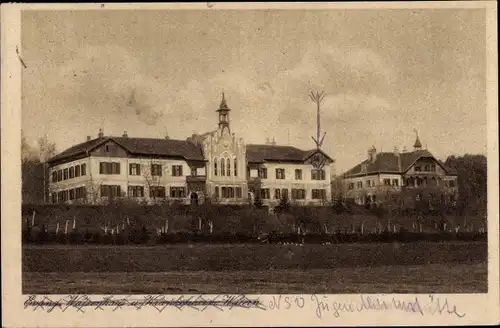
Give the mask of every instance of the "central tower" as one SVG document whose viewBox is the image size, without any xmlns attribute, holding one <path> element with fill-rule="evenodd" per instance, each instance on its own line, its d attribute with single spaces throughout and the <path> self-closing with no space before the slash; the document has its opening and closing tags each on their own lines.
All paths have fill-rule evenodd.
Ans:
<svg viewBox="0 0 500 328">
<path fill-rule="evenodd" d="M 219 108 L 216 112 L 218 113 L 218 125 L 222 133 L 227 128 L 229 134 L 230 132 L 229 119 L 229 115 L 230 109 L 227 105 L 225 98 L 224 91 L 222 94 L 222 99 Z"/>
</svg>

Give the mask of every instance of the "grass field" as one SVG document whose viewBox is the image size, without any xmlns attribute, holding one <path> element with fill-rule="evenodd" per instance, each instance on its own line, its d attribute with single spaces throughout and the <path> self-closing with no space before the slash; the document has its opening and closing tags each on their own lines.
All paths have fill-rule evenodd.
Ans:
<svg viewBox="0 0 500 328">
<path fill-rule="evenodd" d="M 487 244 L 482 242 L 468 242 L 418 243 L 404 244 L 393 243 L 381 244 L 348 244 L 291 246 L 279 245 L 195 245 L 153 246 L 24 246 L 23 251 L 23 293 L 30 293 L 205 293 L 430 293 L 470 293 L 487 292 Z"/>
</svg>

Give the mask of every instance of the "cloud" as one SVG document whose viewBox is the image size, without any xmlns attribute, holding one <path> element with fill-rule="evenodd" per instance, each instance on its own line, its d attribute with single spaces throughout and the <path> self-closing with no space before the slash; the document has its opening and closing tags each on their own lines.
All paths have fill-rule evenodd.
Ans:
<svg viewBox="0 0 500 328">
<path fill-rule="evenodd" d="M 111 45 L 89 46 L 76 53 L 75 57 L 58 70 L 57 81 L 52 85 L 59 90 L 53 93 L 62 98 L 68 103 L 77 103 L 85 107 L 88 115 L 105 119 L 119 116 L 136 117 L 139 121 L 149 125 L 155 125 L 163 114 L 163 93 L 159 83 L 142 71 L 139 60 L 130 55 L 124 48 Z"/>
</svg>

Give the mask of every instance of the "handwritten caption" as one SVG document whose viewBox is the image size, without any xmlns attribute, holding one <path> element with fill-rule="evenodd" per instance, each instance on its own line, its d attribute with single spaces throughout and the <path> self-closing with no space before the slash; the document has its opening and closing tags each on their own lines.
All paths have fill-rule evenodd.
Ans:
<svg viewBox="0 0 500 328">
<path fill-rule="evenodd" d="M 372 311 L 399 311 L 417 314 L 422 316 L 429 315 L 451 315 L 460 318 L 464 317 L 465 313 L 459 312 L 456 306 L 451 303 L 447 298 L 443 298 L 433 295 L 428 295 L 428 297 L 416 297 L 412 298 L 398 297 L 384 297 L 360 295 L 348 301 L 336 299 L 329 296 L 314 295 L 308 296 L 301 296 L 285 295 L 273 296 L 267 305 L 267 308 L 273 310 L 282 310 L 310 308 L 310 304 L 315 311 L 315 315 L 320 319 L 328 315 L 332 315 L 338 319 L 342 314 Z"/>
<path fill-rule="evenodd" d="M 265 310 L 264 305 L 257 299 L 250 299 L 244 295 L 218 295 L 214 297 L 198 296 L 182 296 L 171 298 L 164 295 L 147 295 L 139 298 L 135 298 L 131 296 L 122 297 L 112 296 L 106 296 L 98 299 L 85 295 L 69 295 L 59 299 L 54 300 L 47 296 L 30 295 L 24 304 L 24 308 L 32 308 L 33 311 L 39 310 L 43 310 L 50 313 L 57 309 L 63 312 L 71 308 L 75 309 L 80 312 L 84 312 L 85 309 L 102 310 L 106 308 L 110 308 L 114 311 L 127 307 L 132 307 L 138 310 L 149 307 L 155 309 L 159 312 L 163 312 L 166 308 L 173 307 L 181 310 L 188 308 L 199 311 L 204 311 L 209 308 L 214 308 L 220 310 L 238 308 L 253 308 Z"/>
<path fill-rule="evenodd" d="M 86 309 L 97 310 L 103 310 L 109 307 L 112 311 L 132 307 L 138 310 L 149 307 L 161 312 L 168 308 L 175 308 L 179 310 L 188 309 L 199 311 L 204 311 L 211 308 L 221 311 L 237 308 L 277 311 L 285 310 L 295 310 L 314 311 L 314 315 L 320 319 L 330 316 L 337 318 L 347 314 L 375 311 L 398 311 L 423 316 L 448 315 L 463 318 L 466 314 L 458 309 L 448 298 L 432 295 L 411 297 L 407 296 L 386 296 L 364 295 L 348 296 L 349 300 L 345 300 L 347 296 L 337 297 L 313 294 L 305 296 L 293 295 L 262 296 L 267 300 L 263 301 L 259 298 L 252 299 L 245 295 L 189 296 L 170 297 L 163 295 L 149 295 L 138 297 L 131 296 L 121 297 L 112 295 L 99 298 L 85 295 L 69 295 L 56 300 L 49 296 L 29 295 L 24 304 L 25 309 L 29 308 L 34 311 L 41 310 L 51 313 L 55 310 L 65 311 L 71 308 L 83 313 Z"/>
</svg>

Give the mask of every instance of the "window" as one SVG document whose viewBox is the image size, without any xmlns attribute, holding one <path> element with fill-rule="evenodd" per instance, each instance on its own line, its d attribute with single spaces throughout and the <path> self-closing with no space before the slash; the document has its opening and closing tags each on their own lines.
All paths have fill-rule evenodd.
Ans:
<svg viewBox="0 0 500 328">
<path fill-rule="evenodd" d="M 161 186 L 151 186 L 149 190 L 150 196 L 152 198 L 165 198 L 166 196 L 166 194 L 165 187 Z"/>
<path fill-rule="evenodd" d="M 86 164 L 82 164 L 81 167 L 81 176 L 85 176 L 86 174 Z"/>
<path fill-rule="evenodd" d="M 140 175 L 140 164 L 136 163 L 132 163 L 130 164 L 129 165 L 129 175 L 136 176 Z"/>
<path fill-rule="evenodd" d="M 101 196 L 104 197 L 120 197 L 121 195 L 121 187 L 118 185 L 101 185 Z"/>
<path fill-rule="evenodd" d="M 65 168 L 63 171 L 63 179 L 66 180 L 67 180 L 69 175 L 68 168 Z"/>
<path fill-rule="evenodd" d="M 223 159 L 221 159 L 221 176 L 225 176 L 225 160 Z"/>
<path fill-rule="evenodd" d="M 324 189 L 312 189 L 312 199 L 322 199 L 322 200 L 326 199 L 326 190 Z"/>
<path fill-rule="evenodd" d="M 197 171 L 196 167 L 192 167 L 191 170 L 191 176 L 197 176 Z"/>
<path fill-rule="evenodd" d="M 285 179 L 285 169 L 279 168 L 278 168 L 274 171 L 276 171 L 276 179 Z"/>
<path fill-rule="evenodd" d="M 100 162 L 100 174 L 113 175 L 119 175 L 120 173 L 120 163 L 116 162 Z M 84 175 L 83 173 L 81 174 Z M 83 168 L 82 171 L 83 172 Z"/>
<path fill-rule="evenodd" d="M 231 165 L 230 161 L 231 163 L 230 159 L 226 159 L 227 168 L 226 173 L 227 176 L 231 176 Z"/>
<path fill-rule="evenodd" d="M 435 164 L 431 164 L 431 171 L 434 172 L 436 171 L 436 165 Z"/>
<path fill-rule="evenodd" d="M 325 180 L 325 172 L 324 170 L 320 170 L 315 169 L 311 170 L 311 179 L 314 180 Z"/>
<path fill-rule="evenodd" d="M 234 176 L 236 177 L 238 176 L 237 163 L 237 159 L 235 158 L 233 158 L 234 166 Z"/>
<path fill-rule="evenodd" d="M 79 165 L 78 164 L 75 168 L 75 177 L 79 177 L 81 175 L 81 171 L 79 170 L 81 170 L 81 166 Z"/>
<path fill-rule="evenodd" d="M 349 191 L 350 190 L 354 189 L 354 183 L 349 183 L 348 186 Z"/>
<path fill-rule="evenodd" d="M 416 180 L 416 185 L 418 186 L 422 185 L 422 179 L 421 179 L 417 177 Z"/>
<path fill-rule="evenodd" d="M 367 187 L 371 187 L 371 180 L 367 180 L 366 183 L 366 185 Z"/>
<path fill-rule="evenodd" d="M 391 180 L 389 179 L 383 179 L 384 186 L 390 186 L 391 184 Z"/>
<path fill-rule="evenodd" d="M 52 174 L 52 182 L 57 182 L 57 171 L 53 171 Z"/>
<path fill-rule="evenodd" d="M 281 195 L 283 199 L 287 199 L 289 198 L 288 195 L 288 189 L 282 189 L 281 191 Z"/>
<path fill-rule="evenodd" d="M 58 197 L 57 195 L 58 200 L 60 203 L 65 202 L 68 200 L 68 192 L 67 190 L 63 190 L 58 192 Z"/>
<path fill-rule="evenodd" d="M 279 189 L 275 189 L 275 199 L 281 199 L 281 190 Z"/>
<path fill-rule="evenodd" d="M 51 194 L 51 199 L 53 204 L 56 204 L 57 202 L 57 193 L 55 192 Z"/>
<path fill-rule="evenodd" d="M 170 197 L 173 198 L 185 198 L 185 188 L 183 187 L 171 187 L 170 190 Z"/>
<path fill-rule="evenodd" d="M 360 189 L 364 186 L 362 186 L 362 181 L 358 181 L 357 184 L 357 188 Z"/>
<path fill-rule="evenodd" d="M 452 188 L 455 187 L 455 181 L 453 180 L 449 180 L 448 183 L 448 187 Z"/>
<path fill-rule="evenodd" d="M 302 180 L 302 170 L 300 169 L 296 169 L 295 172 L 295 179 L 298 180 Z"/>
<path fill-rule="evenodd" d="M 305 199 L 305 190 L 303 189 L 292 189 L 291 191 L 292 199 Z"/>
<path fill-rule="evenodd" d="M 430 172 L 430 166 L 429 165 L 425 165 L 424 167 L 424 171 L 428 172 L 429 170 Z"/>
<path fill-rule="evenodd" d="M 214 158 L 214 176 L 217 176 L 218 175 L 217 162 L 217 158 Z"/>
<path fill-rule="evenodd" d="M 74 189 L 70 189 L 69 192 L 69 200 L 74 200 L 75 198 L 75 191 Z"/>
<path fill-rule="evenodd" d="M 262 199 L 269 199 L 270 197 L 270 192 L 268 188 L 265 188 L 260 190 L 260 194 Z"/>
<path fill-rule="evenodd" d="M 421 172 L 421 167 L 419 166 L 415 166 L 414 171 L 417 172 Z"/>
<path fill-rule="evenodd" d="M 151 164 L 151 175 L 154 176 L 162 176 L 162 165 L 160 164 Z M 173 166 L 172 174 L 175 176 L 175 167 L 177 166 Z M 182 175 L 182 166 L 178 166 L 180 167 L 180 175 Z"/>
<path fill-rule="evenodd" d="M 259 172 L 258 174 L 259 178 L 263 179 L 267 179 L 267 168 L 263 167 L 261 168 L 259 168 Z"/>
<path fill-rule="evenodd" d="M 222 198 L 234 198 L 234 188 L 232 187 L 223 187 L 221 188 L 222 194 Z"/>
<path fill-rule="evenodd" d="M 397 179 L 393 179 L 392 182 L 392 186 L 398 187 L 399 185 L 399 180 Z"/>
<path fill-rule="evenodd" d="M 76 199 L 80 199 L 85 198 L 86 194 L 86 188 L 84 187 L 79 187 L 75 189 L 75 197 Z"/>
<path fill-rule="evenodd" d="M 144 197 L 144 187 L 142 186 L 128 186 L 128 196 L 131 197 Z"/>
<path fill-rule="evenodd" d="M 75 177 L 75 169 L 74 167 L 70 167 L 69 170 L 69 178 L 71 179 Z"/>
<path fill-rule="evenodd" d="M 241 187 L 236 187 L 235 190 L 236 194 L 236 198 L 242 198 L 242 191 Z"/>
<path fill-rule="evenodd" d="M 62 181 L 63 179 L 62 180 L 63 173 L 62 175 L 62 170 L 58 170 L 57 173 L 57 179 L 58 181 Z"/>
</svg>

